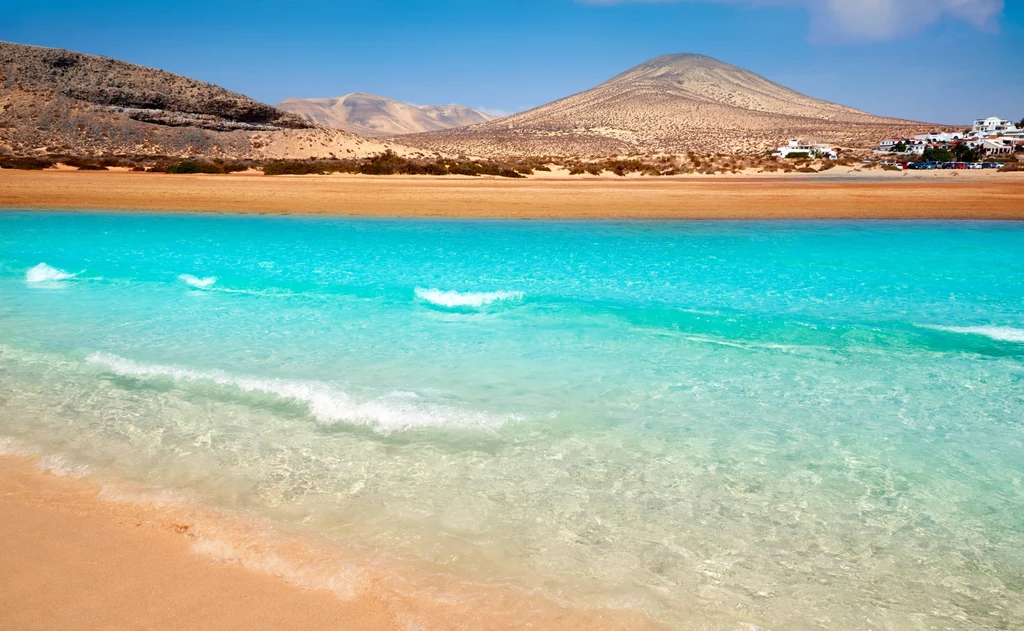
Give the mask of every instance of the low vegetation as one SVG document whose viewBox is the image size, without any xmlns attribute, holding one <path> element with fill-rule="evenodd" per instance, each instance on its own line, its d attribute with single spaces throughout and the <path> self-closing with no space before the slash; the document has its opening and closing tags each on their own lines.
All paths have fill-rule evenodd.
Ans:
<svg viewBox="0 0 1024 631">
<path fill-rule="evenodd" d="M 367 159 L 303 160 L 283 160 L 270 162 L 262 167 L 265 175 L 301 175 L 341 173 L 376 175 L 458 175 L 475 176 L 488 175 L 511 178 L 521 178 L 534 171 L 529 165 L 509 164 L 464 159 L 456 160 L 440 158 L 432 160 L 411 159 L 400 156 L 390 150 Z"/>
<path fill-rule="evenodd" d="M 311 158 L 303 160 L 233 160 L 198 158 L 185 159 L 168 156 L 99 156 L 87 157 L 56 154 L 43 156 L 15 156 L 0 153 L 0 169 L 40 170 L 58 166 L 87 170 L 123 169 L 138 172 L 181 174 L 224 174 L 249 170 L 261 171 L 266 175 L 323 175 L 337 173 L 373 175 L 487 176 L 521 178 L 558 169 L 571 176 L 600 176 L 605 175 L 655 177 L 681 175 L 711 175 L 753 173 L 812 174 L 825 172 L 841 166 L 868 169 L 898 170 L 895 165 L 878 160 L 866 160 L 849 154 L 834 160 L 809 157 L 785 158 L 769 155 L 700 154 L 696 153 L 616 156 L 562 157 L 546 156 L 495 161 L 465 157 L 449 158 L 424 156 L 406 157 L 389 150 L 368 158 Z M 929 149 L 919 160 L 936 162 L 977 161 L 979 156 L 964 146 L 953 150 Z M 1008 164 L 1002 171 L 1019 171 L 1021 166 L 1012 155 L 984 158 Z"/>
<path fill-rule="evenodd" d="M 53 161 L 47 158 L 19 157 L 4 157 L 0 156 L 0 169 L 38 170 L 42 170 L 54 166 Z"/>
</svg>

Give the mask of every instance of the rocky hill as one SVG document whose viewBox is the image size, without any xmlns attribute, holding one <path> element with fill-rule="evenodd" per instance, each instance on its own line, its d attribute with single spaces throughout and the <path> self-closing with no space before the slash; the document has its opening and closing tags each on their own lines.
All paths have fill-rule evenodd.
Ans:
<svg viewBox="0 0 1024 631">
<path fill-rule="evenodd" d="M 0 42 L 0 151 L 15 154 L 132 155 L 204 156 L 234 158 L 288 157 L 350 157 L 382 151 L 385 145 L 333 130 L 319 128 L 303 118 L 209 83 L 117 60 L 64 50 Z"/>
<path fill-rule="evenodd" d="M 779 146 L 790 138 L 810 138 L 845 147 L 869 146 L 888 135 L 920 132 L 923 124 L 871 115 L 862 111 L 806 96 L 748 71 L 702 55 L 678 54 L 658 57 L 625 72 L 592 89 L 528 111 L 468 128 L 400 137 L 401 142 L 431 149 L 487 156 L 526 155 L 602 155 L 688 151 L 707 152 L 759 153 Z"/>
<path fill-rule="evenodd" d="M 352 93 L 341 97 L 331 98 L 290 98 L 278 104 L 277 108 L 294 114 L 312 123 L 370 137 L 438 131 L 483 123 L 492 120 L 491 116 L 463 105 L 419 106 L 401 102 L 385 97 L 362 93 Z"/>
</svg>

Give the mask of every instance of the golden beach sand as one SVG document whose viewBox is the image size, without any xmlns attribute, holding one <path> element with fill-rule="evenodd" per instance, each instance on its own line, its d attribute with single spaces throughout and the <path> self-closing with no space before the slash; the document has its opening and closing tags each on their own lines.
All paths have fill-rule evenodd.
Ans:
<svg viewBox="0 0 1024 631">
<path fill-rule="evenodd" d="M 490 178 L 400 176 L 348 176 L 178 175 L 114 172 L 0 170 L 0 207 L 27 209 L 85 209 L 354 216 L 578 219 L 1024 219 L 1024 173 L 966 172 L 926 172 L 922 175 L 879 172 L 840 175 L 675 177 L 671 178 L 546 177 L 517 180 Z"/>
</svg>

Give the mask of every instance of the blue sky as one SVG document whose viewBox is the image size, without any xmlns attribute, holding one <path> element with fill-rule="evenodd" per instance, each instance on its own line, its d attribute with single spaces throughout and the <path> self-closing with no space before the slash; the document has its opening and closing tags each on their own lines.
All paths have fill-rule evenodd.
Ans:
<svg viewBox="0 0 1024 631">
<path fill-rule="evenodd" d="M 981 116 L 1024 117 L 1024 0 L 519 0 L 514 2 L 387 0 L 312 2 L 302 0 L 201 2 L 193 0 L 170 2 L 18 2 L 0 0 L 0 39 L 104 55 L 195 77 L 274 103 L 286 97 L 335 96 L 354 91 L 376 93 L 419 104 L 458 103 L 495 110 L 519 111 L 586 89 L 652 57 L 672 52 L 697 52 L 749 69 L 807 94 L 881 114 L 935 122 L 964 123 Z"/>
</svg>

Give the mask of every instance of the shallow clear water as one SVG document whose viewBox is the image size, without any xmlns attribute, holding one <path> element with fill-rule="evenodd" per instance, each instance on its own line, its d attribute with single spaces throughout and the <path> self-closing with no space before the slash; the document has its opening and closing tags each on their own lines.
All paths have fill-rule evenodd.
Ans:
<svg viewBox="0 0 1024 631">
<path fill-rule="evenodd" d="M 677 628 L 975 629 L 1024 627 L 1024 227 L 1006 223 L 685 223 L 397 221 L 0 212 L 0 433 L 45 452 L 141 482 L 192 491 L 218 505 L 248 511 L 463 576 L 532 588 L 575 607 L 629 607 Z"/>
</svg>

